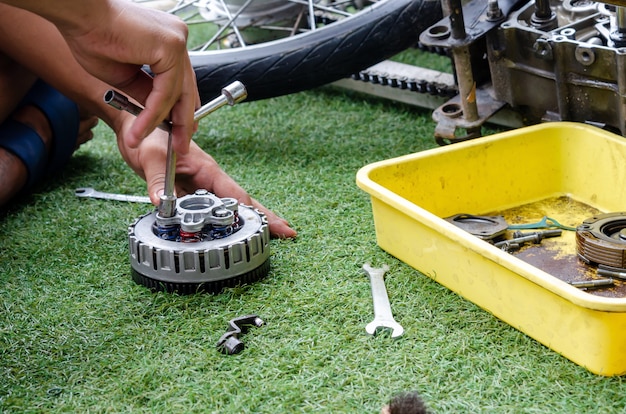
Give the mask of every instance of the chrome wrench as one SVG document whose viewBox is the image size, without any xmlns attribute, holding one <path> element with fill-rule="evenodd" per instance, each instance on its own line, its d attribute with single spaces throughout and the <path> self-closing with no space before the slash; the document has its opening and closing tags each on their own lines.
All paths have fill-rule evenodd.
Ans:
<svg viewBox="0 0 626 414">
<path fill-rule="evenodd" d="M 111 193 L 101 192 L 89 187 L 83 187 L 75 189 L 75 196 L 80 197 L 113 200 L 120 201 L 142 203 L 151 203 L 150 198 L 146 196 L 139 196 L 127 195 Z"/>
<path fill-rule="evenodd" d="M 391 338 L 398 338 L 403 334 L 404 329 L 400 324 L 396 322 L 393 316 L 384 280 L 384 274 L 390 269 L 386 264 L 381 268 L 372 268 L 367 262 L 362 268 L 364 272 L 368 275 L 370 279 L 372 295 L 373 299 L 374 317 L 373 321 L 366 325 L 365 329 L 368 334 L 374 335 L 379 328 L 388 328 L 392 330 Z"/>
</svg>

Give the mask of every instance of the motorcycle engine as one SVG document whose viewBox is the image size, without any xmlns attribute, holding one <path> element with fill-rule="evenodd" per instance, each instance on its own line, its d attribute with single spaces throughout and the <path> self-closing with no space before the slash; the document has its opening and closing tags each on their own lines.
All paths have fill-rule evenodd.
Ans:
<svg viewBox="0 0 626 414">
<path fill-rule="evenodd" d="M 530 1 L 508 0 L 473 1 L 463 4 L 460 27 L 461 35 L 454 36 L 455 19 L 447 17 L 421 34 L 420 41 L 426 48 L 447 50 L 454 59 L 456 75 L 460 96 L 434 113 L 434 117 L 442 127 L 442 137 L 454 139 L 456 132 L 449 132 L 455 128 L 480 126 L 505 105 L 521 116 L 523 123 L 528 125 L 546 121 L 568 121 L 588 123 L 626 135 L 626 107 L 624 100 L 626 93 L 626 7 L 585 0 L 544 0 Z M 479 108 L 472 114 L 468 107 L 463 107 L 463 117 L 458 116 L 459 101 L 475 95 Z M 469 56 L 465 61 L 460 57 Z"/>
<path fill-rule="evenodd" d="M 565 0 L 554 5 L 552 14 L 543 20 L 537 19 L 534 5 L 529 3 L 512 13 L 502 25 L 487 38 L 487 50 L 495 99 L 504 101 L 527 117 L 529 123 L 554 120 L 589 122 L 617 130 L 624 134 L 626 130 L 624 123 L 626 109 L 622 102 L 626 86 L 624 45 L 626 45 L 626 28 L 620 28 L 617 19 L 617 8 L 602 3 L 579 0 Z"/>
</svg>

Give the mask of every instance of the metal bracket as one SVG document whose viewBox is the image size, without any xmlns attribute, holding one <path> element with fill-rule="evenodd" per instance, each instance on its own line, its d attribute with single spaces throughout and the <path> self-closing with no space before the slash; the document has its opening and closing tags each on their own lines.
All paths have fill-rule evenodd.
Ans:
<svg viewBox="0 0 626 414">
<path fill-rule="evenodd" d="M 467 120 L 463 115 L 463 109 L 460 95 L 457 95 L 442 105 L 433 112 L 433 120 L 437 122 L 435 130 L 435 140 L 440 145 L 445 145 L 480 137 L 480 127 L 492 116 L 506 105 L 504 102 L 498 101 L 493 98 L 491 92 L 491 84 L 487 84 L 475 89 L 475 101 L 477 106 L 478 118 L 472 121 Z M 461 129 L 465 129 L 465 135 L 458 134 Z"/>
<path fill-rule="evenodd" d="M 502 13 L 502 18 L 493 20 L 487 19 L 488 6 L 488 2 L 484 0 L 473 0 L 463 5 L 463 16 L 465 23 L 466 38 L 458 39 L 451 38 L 451 26 L 450 17 L 445 17 L 437 23 L 426 30 L 420 36 L 420 43 L 427 46 L 449 48 L 468 46 L 494 28 L 498 26 L 511 11 L 525 0 L 498 0 L 498 5 Z"/>
<path fill-rule="evenodd" d="M 239 340 L 239 335 L 245 334 L 250 326 L 261 327 L 265 322 L 257 316 L 253 314 L 236 318 L 229 321 L 228 330 L 218 341 L 216 346 L 219 351 L 225 354 L 232 355 L 241 352 L 244 348 L 243 342 Z"/>
</svg>

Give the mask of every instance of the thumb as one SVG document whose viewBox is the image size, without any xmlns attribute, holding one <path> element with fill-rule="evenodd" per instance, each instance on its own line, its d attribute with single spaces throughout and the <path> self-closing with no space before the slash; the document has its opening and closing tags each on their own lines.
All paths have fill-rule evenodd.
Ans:
<svg viewBox="0 0 626 414">
<path fill-rule="evenodd" d="M 165 184 L 165 173 L 163 170 L 164 162 L 159 162 L 158 158 L 156 159 L 151 159 L 144 168 L 144 171 L 148 194 L 152 203 L 156 206 L 158 206 L 160 202 L 160 197 L 164 194 Z"/>
<path fill-rule="evenodd" d="M 157 206 L 160 204 L 161 196 L 164 194 L 165 180 L 164 174 L 157 174 L 153 180 L 147 180 L 147 186 L 148 194 L 153 205 Z"/>
<path fill-rule="evenodd" d="M 148 193 L 151 201 L 153 205 L 158 206 L 160 205 L 161 196 L 164 194 L 164 186 L 158 185 L 156 185 L 156 189 L 152 188 L 149 184 L 148 187 Z"/>
</svg>

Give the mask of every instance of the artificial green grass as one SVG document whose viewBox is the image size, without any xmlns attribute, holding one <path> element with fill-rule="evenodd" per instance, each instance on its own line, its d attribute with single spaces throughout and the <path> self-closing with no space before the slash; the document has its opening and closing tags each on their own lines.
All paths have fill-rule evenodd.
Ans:
<svg viewBox="0 0 626 414">
<path fill-rule="evenodd" d="M 65 172 L 7 211 L 0 223 L 0 410 L 4 412 L 53 412 L 376 413 L 393 394 L 416 389 L 434 412 L 588 413 L 624 411 L 623 378 L 598 377 L 552 351 L 382 251 L 376 244 L 369 197 L 355 186 L 355 171 L 368 163 L 435 147 L 430 112 L 327 88 L 221 110 L 202 121 L 196 141 L 258 199 L 288 219 L 299 232 L 297 240 L 272 240 L 272 270 L 264 280 L 215 295 L 182 296 L 151 292 L 131 281 L 126 241 L 128 224 L 150 209 L 145 205 L 74 198 L 75 187 L 92 186 L 103 191 L 143 194 L 146 186 L 120 160 L 110 130 L 100 125 L 94 140 L 81 148 Z M 359 268 L 366 262 L 391 265 L 386 282 L 394 314 L 406 331 L 397 341 L 384 332 L 371 338 L 363 329 L 373 316 L 369 281 Z M 232 317 L 256 313 L 267 323 L 241 337 L 247 348 L 235 357 L 221 354 L 214 347 Z"/>
</svg>

